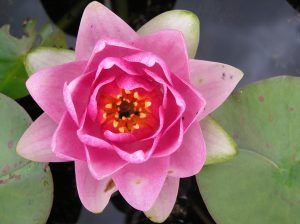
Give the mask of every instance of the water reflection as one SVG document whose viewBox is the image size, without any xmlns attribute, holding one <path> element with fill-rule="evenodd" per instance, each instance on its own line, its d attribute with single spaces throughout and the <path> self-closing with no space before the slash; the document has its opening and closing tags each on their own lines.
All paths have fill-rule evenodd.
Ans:
<svg viewBox="0 0 300 224">
<path fill-rule="evenodd" d="M 300 75 L 300 65 L 299 61 L 300 55 L 300 15 L 287 1 L 281 0 L 266 0 L 262 1 L 258 0 L 253 1 L 227 0 L 203 0 L 199 1 L 195 0 L 189 1 L 178 1 L 177 7 L 191 10 L 197 13 L 201 19 L 201 39 L 197 57 L 203 59 L 219 61 L 233 65 L 240 68 L 245 72 L 245 76 L 241 84 L 244 84 L 268 77 L 278 75 Z"/>
</svg>

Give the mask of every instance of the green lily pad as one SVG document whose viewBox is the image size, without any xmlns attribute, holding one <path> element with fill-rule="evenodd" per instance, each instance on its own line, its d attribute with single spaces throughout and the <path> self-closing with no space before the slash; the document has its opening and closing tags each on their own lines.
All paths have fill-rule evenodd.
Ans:
<svg viewBox="0 0 300 224">
<path fill-rule="evenodd" d="M 282 76 L 254 83 L 233 94 L 227 102 L 212 115 L 233 137 L 238 145 L 240 153 L 232 160 L 226 163 L 206 166 L 197 177 L 199 188 L 210 213 L 218 224 L 264 224 L 268 223 L 277 224 L 287 223 L 292 224 L 299 224 L 300 216 L 300 114 L 300 78 L 294 77 Z"/>
<path fill-rule="evenodd" d="M 30 124 L 31 120 L 27 113 L 15 102 L 9 98 L 1 94 L 0 95 L 0 121 L 1 125 L 0 132 L 0 222 L 10 224 L 18 224 L 22 223 L 27 224 L 45 224 L 49 215 L 52 204 L 53 196 L 53 183 L 51 173 L 47 164 L 31 162 L 22 158 L 16 154 L 16 144 L 23 133 Z"/>
</svg>

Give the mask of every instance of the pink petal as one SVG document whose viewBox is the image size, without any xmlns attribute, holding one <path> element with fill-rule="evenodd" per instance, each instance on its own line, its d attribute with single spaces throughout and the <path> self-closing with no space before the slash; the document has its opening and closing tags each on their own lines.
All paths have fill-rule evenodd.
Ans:
<svg viewBox="0 0 300 224">
<path fill-rule="evenodd" d="M 209 114 L 222 104 L 231 93 L 234 89 L 243 76 L 243 72 L 229 65 L 213 62 L 197 60 L 189 60 L 190 70 L 190 74 L 191 82 L 197 87 L 205 99 L 207 103 L 205 110 L 201 115 L 201 119 Z"/>
<path fill-rule="evenodd" d="M 89 74 L 78 77 L 71 82 L 67 85 L 67 83 L 65 83 L 63 93 L 64 97 L 64 101 L 67 109 L 73 119 L 76 122 L 77 126 L 80 122 L 83 116 L 89 101 L 90 94 L 90 89 L 92 84 L 94 80 L 94 75 L 90 74 Z"/>
<path fill-rule="evenodd" d="M 112 194 L 116 191 L 115 185 L 110 177 L 100 180 L 94 179 L 90 173 L 88 167 L 86 163 L 81 161 L 76 161 L 75 163 L 76 181 L 78 193 L 81 201 L 85 208 L 94 213 L 98 213 L 102 212 L 108 203 Z"/>
<path fill-rule="evenodd" d="M 154 54 L 150 52 L 141 52 L 139 53 L 134 54 L 124 57 L 125 60 L 130 62 L 135 63 L 135 66 L 140 66 L 140 64 L 144 64 L 143 65 L 148 67 L 150 71 L 149 70 L 148 75 L 158 82 L 164 85 L 166 81 L 168 83 L 172 83 L 171 75 L 172 77 L 172 75 L 168 67 L 163 60 Z"/>
<path fill-rule="evenodd" d="M 84 146 L 77 136 L 77 131 L 78 127 L 76 125 L 74 121 L 71 117 L 68 112 L 66 112 L 58 126 L 57 130 L 55 132 L 53 137 L 52 144 L 53 151 L 57 156 L 71 160 L 86 160 L 85 152 L 85 148 Z"/>
<path fill-rule="evenodd" d="M 154 139 L 149 139 L 145 140 L 137 141 L 130 143 L 124 143 L 114 147 L 115 150 L 122 159 L 129 162 L 129 163 L 138 164 L 143 163 L 150 159 L 154 151 L 157 147 L 158 141 L 159 143 L 159 139 L 158 137 L 153 140 Z"/>
<path fill-rule="evenodd" d="M 105 39 L 109 38 L 121 40 L 126 41 L 133 39 L 137 37 L 137 35 L 134 30 L 127 25 L 124 21 L 100 3 L 94 1 L 86 7 L 81 20 L 76 46 L 76 56 L 77 60 L 88 59 L 92 52 L 94 47 L 99 39 Z"/>
<path fill-rule="evenodd" d="M 51 143 L 54 131 L 55 131 L 58 125 L 46 114 L 44 113 L 35 121 L 31 125 L 22 136 L 17 145 L 17 150 L 18 154 L 27 159 L 39 162 L 59 162 L 66 161 L 55 156 L 51 149 Z"/>
<path fill-rule="evenodd" d="M 150 209 L 156 201 L 165 181 L 167 174 L 167 170 L 169 163 L 169 158 L 160 158 L 158 159 L 152 159 L 144 163 L 140 164 L 130 164 L 125 167 L 113 175 L 113 179 L 115 183 L 117 188 L 128 203 L 135 208 L 142 211 L 146 211 Z"/>
<path fill-rule="evenodd" d="M 171 176 L 183 178 L 195 175 L 200 171 L 203 166 L 205 162 L 206 156 L 206 148 L 204 140 L 199 123 L 198 122 L 194 122 L 187 131 L 184 136 L 183 142 L 181 146 L 175 153 L 171 155 L 170 160 L 169 175 Z"/>
<path fill-rule="evenodd" d="M 128 67 L 128 63 L 123 66 L 124 64 L 122 57 L 140 52 L 142 51 L 118 40 L 112 39 L 100 39 L 96 44 L 94 48 L 85 71 L 88 72 L 93 71 L 99 66 L 99 62 L 104 63 L 102 62 L 106 60 L 109 58 L 114 58 L 115 61 L 109 62 L 110 61 L 105 62 L 105 66 L 103 65 L 101 66 L 108 68 L 112 67 L 112 65 L 117 64 L 121 69 Z"/>
<path fill-rule="evenodd" d="M 122 168 L 127 164 L 127 162 L 120 158 L 115 151 L 109 149 L 88 147 L 87 150 L 87 159 L 89 166 L 90 171 L 93 176 L 97 179 L 100 180 L 108 177 Z"/>
<path fill-rule="evenodd" d="M 65 106 L 63 98 L 63 90 L 65 82 L 69 82 L 81 75 L 85 67 L 86 62 L 82 61 L 77 61 L 57 66 L 42 70 L 34 74 L 30 77 L 26 83 L 26 85 L 30 93 L 33 98 L 39 105 L 55 122 L 59 122 L 65 110 Z"/>
<path fill-rule="evenodd" d="M 158 198 L 155 203 L 151 208 L 151 209 L 145 212 L 145 215 L 152 221 L 157 223 L 161 223 L 165 221 L 171 213 L 175 204 L 177 197 L 179 186 L 179 178 L 169 177 L 167 177 L 163 187 L 160 193 Z"/>
<path fill-rule="evenodd" d="M 180 121 L 177 121 L 175 125 L 174 125 L 165 133 L 163 135 L 160 139 L 156 149 L 152 156 L 155 157 L 160 157 L 167 156 L 173 153 L 181 146 L 183 138 L 183 127 L 182 120 L 178 120 Z"/>
<path fill-rule="evenodd" d="M 166 64 L 173 73 L 178 76 L 188 81 L 189 77 L 188 56 L 184 38 L 181 32 L 174 30 L 166 30 L 144 36 L 136 39 L 130 42 L 133 46 L 155 54 L 164 60 Z"/>
<path fill-rule="evenodd" d="M 183 119 L 183 125 L 184 131 L 188 130 L 189 127 L 196 119 L 198 117 L 202 114 L 206 104 L 205 100 L 199 92 L 187 82 L 173 75 L 173 79 L 174 87 L 180 94 L 182 98 L 183 98 L 186 105 L 185 110 L 182 117 Z"/>
</svg>

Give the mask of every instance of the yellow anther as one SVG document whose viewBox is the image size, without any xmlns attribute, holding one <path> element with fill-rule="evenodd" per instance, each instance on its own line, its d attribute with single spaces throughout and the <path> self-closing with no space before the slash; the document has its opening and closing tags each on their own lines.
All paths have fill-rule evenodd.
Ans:
<svg viewBox="0 0 300 224">
<path fill-rule="evenodd" d="M 146 118 L 146 114 L 145 113 L 141 113 L 139 114 L 140 118 Z"/>
<path fill-rule="evenodd" d="M 139 127 L 140 129 L 139 124 L 136 124 L 132 127 L 135 129 L 139 129 Z"/>
<path fill-rule="evenodd" d="M 106 103 L 105 108 L 110 109 L 112 109 L 112 104 L 110 103 L 108 104 L 107 105 Z"/>
<path fill-rule="evenodd" d="M 115 118 L 119 118 L 119 113 L 116 113 L 115 116 Z"/>
<path fill-rule="evenodd" d="M 119 101 L 115 104 L 118 106 L 121 105 L 121 101 Z"/>
<path fill-rule="evenodd" d="M 107 113 L 103 113 L 103 118 L 106 119 L 107 119 Z"/>
<path fill-rule="evenodd" d="M 151 106 L 151 102 L 149 101 L 145 101 L 145 108 L 150 107 Z"/>
<path fill-rule="evenodd" d="M 113 122 L 113 126 L 116 128 L 118 125 L 119 124 L 118 121 L 114 120 Z"/>
<path fill-rule="evenodd" d="M 125 131 L 125 127 L 120 127 L 119 130 L 119 132 L 124 133 Z"/>
<path fill-rule="evenodd" d="M 134 102 L 133 105 L 136 106 L 139 104 L 136 102 Z"/>
<path fill-rule="evenodd" d="M 132 92 L 129 90 L 125 90 L 126 95 L 127 94 L 130 94 Z"/>
<path fill-rule="evenodd" d="M 117 97 L 119 99 L 123 96 L 120 94 L 118 94 Z"/>
<path fill-rule="evenodd" d="M 138 92 L 134 92 L 134 95 L 133 95 L 135 99 L 139 99 L 139 95 Z"/>
<path fill-rule="evenodd" d="M 127 118 L 124 116 L 122 116 L 122 120 L 126 120 Z"/>
</svg>

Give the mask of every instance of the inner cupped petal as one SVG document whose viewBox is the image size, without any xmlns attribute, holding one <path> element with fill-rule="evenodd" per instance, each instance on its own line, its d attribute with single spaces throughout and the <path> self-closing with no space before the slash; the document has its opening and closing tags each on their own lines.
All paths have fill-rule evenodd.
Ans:
<svg viewBox="0 0 300 224">
<path fill-rule="evenodd" d="M 114 62 L 115 63 L 101 70 L 97 80 L 98 84 L 95 88 L 90 100 L 88 108 L 88 113 L 92 120 L 98 123 L 99 127 L 103 132 L 105 137 L 112 141 L 121 141 L 127 138 L 132 141 L 132 137 L 130 134 L 134 135 L 137 139 L 148 137 L 158 129 L 159 129 L 161 119 L 159 113 L 159 108 L 162 103 L 163 93 L 163 87 L 150 77 L 132 70 L 130 73 L 122 67 L 123 65 L 121 59 L 115 60 L 111 57 L 109 60 L 110 63 Z M 129 135 L 124 135 L 126 133 Z"/>
</svg>

